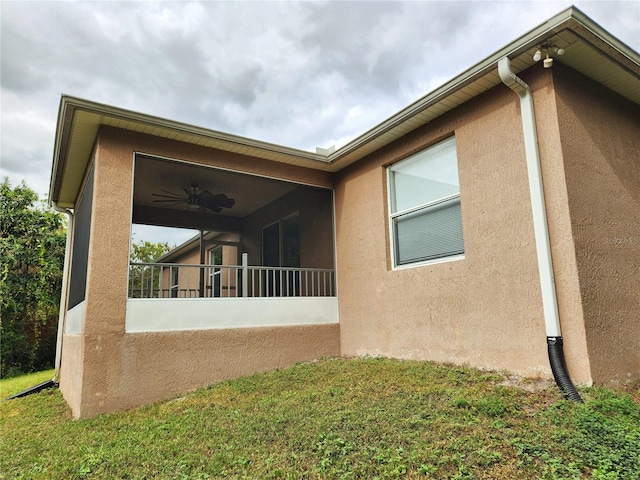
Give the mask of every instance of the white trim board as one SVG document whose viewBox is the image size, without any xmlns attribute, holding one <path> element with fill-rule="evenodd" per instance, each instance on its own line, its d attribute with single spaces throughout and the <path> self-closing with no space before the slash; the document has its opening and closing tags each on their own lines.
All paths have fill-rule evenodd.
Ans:
<svg viewBox="0 0 640 480">
<path fill-rule="evenodd" d="M 66 315 L 65 330 L 64 334 L 79 334 L 83 333 L 84 328 L 84 322 L 86 314 L 86 301 L 83 301 L 75 306 L 71 309 L 67 311 Z"/>
<path fill-rule="evenodd" d="M 290 297 L 288 298 L 229 298 L 177 299 L 128 299 L 126 309 L 126 332 L 130 333 L 238 328 L 249 327 L 333 324 L 338 324 L 338 297 Z"/>
</svg>

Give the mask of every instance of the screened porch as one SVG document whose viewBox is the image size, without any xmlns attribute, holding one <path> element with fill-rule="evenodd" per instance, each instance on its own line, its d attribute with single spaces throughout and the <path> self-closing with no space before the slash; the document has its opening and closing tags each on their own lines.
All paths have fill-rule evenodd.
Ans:
<svg viewBox="0 0 640 480">
<path fill-rule="evenodd" d="M 242 265 L 229 265 L 215 264 L 207 265 L 182 263 L 131 263 L 129 273 L 128 298 L 224 298 L 305 297 L 332 297 L 336 295 L 334 269 L 282 267 L 248 265 L 248 254 L 242 254 Z"/>
</svg>

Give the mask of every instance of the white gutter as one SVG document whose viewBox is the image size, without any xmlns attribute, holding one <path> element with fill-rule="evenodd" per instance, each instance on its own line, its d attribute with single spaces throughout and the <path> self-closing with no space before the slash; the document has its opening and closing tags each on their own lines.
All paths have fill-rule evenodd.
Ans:
<svg viewBox="0 0 640 480">
<path fill-rule="evenodd" d="M 528 85 L 511 70 L 509 57 L 502 57 L 497 64 L 501 81 L 519 95 L 520 100 L 526 159 L 533 218 L 533 222 L 543 306 L 545 324 L 547 337 L 561 337 L 561 332 L 556 293 L 548 228 L 537 138 L 537 132 L 534 113 L 533 99 Z"/>
<path fill-rule="evenodd" d="M 58 324 L 56 345 L 55 368 L 54 376 L 52 380 L 55 383 L 59 383 L 62 351 L 62 345 L 66 321 L 68 301 L 69 277 L 71 254 L 72 234 L 74 223 L 74 215 L 72 211 L 58 207 L 55 202 L 50 201 L 50 205 L 58 212 L 67 214 L 68 220 L 62 282 Z"/>
</svg>

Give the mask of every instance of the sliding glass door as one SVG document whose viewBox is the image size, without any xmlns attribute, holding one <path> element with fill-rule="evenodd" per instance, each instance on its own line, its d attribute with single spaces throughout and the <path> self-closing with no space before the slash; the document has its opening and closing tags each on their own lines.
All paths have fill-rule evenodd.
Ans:
<svg viewBox="0 0 640 480">
<path fill-rule="evenodd" d="M 270 267 L 281 267 L 300 268 L 299 215 L 297 213 L 264 227 L 262 231 L 262 252 L 263 266 Z M 293 296 L 299 289 L 299 273 L 285 268 L 263 270 L 262 278 L 263 292 L 265 296 Z"/>
</svg>

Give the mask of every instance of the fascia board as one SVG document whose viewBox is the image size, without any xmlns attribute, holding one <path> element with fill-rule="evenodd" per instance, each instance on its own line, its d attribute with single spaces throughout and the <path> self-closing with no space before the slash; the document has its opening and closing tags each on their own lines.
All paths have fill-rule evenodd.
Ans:
<svg viewBox="0 0 640 480">
<path fill-rule="evenodd" d="M 637 72 L 640 61 L 640 56 L 631 48 L 613 36 L 575 7 L 571 7 L 561 12 L 439 87 L 328 155 L 314 153 L 186 124 L 69 96 L 62 96 L 56 132 L 52 176 L 49 195 L 50 201 L 57 201 L 61 186 L 61 181 L 67 161 L 67 148 L 73 126 L 73 118 L 77 110 L 95 114 L 97 122 L 120 121 L 136 126 L 157 128 L 222 142 L 228 145 L 235 145 L 252 150 L 257 157 L 275 156 L 278 162 L 296 161 L 310 168 L 335 172 L 366 155 L 364 147 L 390 133 L 377 148 L 395 140 L 394 129 L 401 126 L 425 110 L 445 100 L 464 87 L 480 79 L 491 85 L 498 85 L 500 81 L 496 74 L 498 60 L 506 56 L 513 60 L 522 55 L 566 29 L 582 32 L 598 40 L 596 47 L 602 50 L 608 49 L 607 56 L 627 70 Z M 515 73 L 520 72 L 514 67 Z"/>
<path fill-rule="evenodd" d="M 346 162 L 340 162 L 341 159 L 382 135 L 394 129 L 419 113 L 445 99 L 465 86 L 480 78 L 496 73 L 498 60 L 503 57 L 515 58 L 548 39 L 564 29 L 574 27 L 578 25 L 586 29 L 619 52 L 637 66 L 640 62 L 638 53 L 614 37 L 575 7 L 570 7 L 556 15 L 540 25 L 478 63 L 398 112 L 329 155 L 329 161 L 333 167 L 330 171 L 336 171 L 359 158 Z M 499 85 L 500 81 L 494 81 L 495 85 Z"/>
<path fill-rule="evenodd" d="M 68 135 L 72 120 L 73 112 L 68 112 L 67 97 L 63 95 L 60 102 L 54 144 L 54 148 L 52 166 L 52 173 L 50 181 L 48 200 L 49 204 L 57 202 L 60 187 L 64 170 Z M 73 205 L 65 205 L 65 208 L 73 208 Z"/>
<path fill-rule="evenodd" d="M 85 110 L 105 118 L 136 123 L 147 126 L 163 128 L 186 134 L 219 140 L 225 142 L 272 152 L 311 160 L 321 161 L 327 159 L 324 155 L 253 139 L 219 131 L 141 113 L 108 105 L 69 96 L 65 98 L 68 103 L 73 103 L 75 109 Z"/>
<path fill-rule="evenodd" d="M 580 10 L 572 6 L 572 18 L 582 27 L 589 31 L 607 45 L 615 50 L 621 55 L 625 57 L 636 67 L 640 66 L 640 54 L 603 28 Z"/>
<path fill-rule="evenodd" d="M 235 144 L 244 147 L 254 148 L 260 150 L 273 152 L 277 154 L 297 157 L 309 160 L 320 161 L 324 161 L 326 157 L 321 155 L 306 151 L 240 136 L 196 126 L 180 122 L 140 113 L 129 110 L 113 107 L 108 105 L 92 104 L 95 107 L 99 106 L 101 114 L 116 119 L 121 119 L 125 121 L 138 123 L 154 127 L 164 128 L 186 134 L 219 140 L 226 143 Z"/>
<path fill-rule="evenodd" d="M 69 152 L 73 138 L 73 129 L 77 112 L 89 113 L 93 118 L 91 121 L 96 127 L 116 122 L 122 122 L 139 131 L 145 128 L 154 128 L 194 137 L 204 138 L 249 149 L 255 152 L 257 157 L 266 158 L 270 157 L 295 159 L 299 162 L 309 162 L 308 168 L 314 168 L 313 163 L 317 163 L 316 168 L 320 168 L 327 163 L 327 156 L 239 136 L 132 111 L 63 94 L 60 104 L 55 138 L 53 163 L 49 194 L 50 202 L 57 202 L 61 194 L 62 182 L 69 160 Z M 85 158 L 73 159 L 78 164 L 83 163 L 85 168 L 89 160 L 89 152 Z M 68 200 L 59 205 L 69 208 L 74 208 Z M 259 152 L 266 152 L 260 156 Z"/>
</svg>

